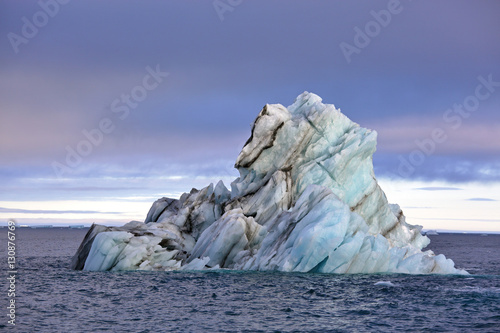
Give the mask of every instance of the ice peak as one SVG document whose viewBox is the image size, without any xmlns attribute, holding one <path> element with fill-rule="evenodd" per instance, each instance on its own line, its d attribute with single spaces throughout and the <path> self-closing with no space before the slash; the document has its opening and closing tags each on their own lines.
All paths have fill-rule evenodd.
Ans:
<svg viewBox="0 0 500 333">
<path fill-rule="evenodd" d="M 322 105 L 322 98 L 315 94 L 305 91 L 296 98 L 294 103 L 288 107 L 288 111 L 289 110 L 291 114 L 303 114 L 311 109 L 315 104 L 319 104 Z"/>
</svg>

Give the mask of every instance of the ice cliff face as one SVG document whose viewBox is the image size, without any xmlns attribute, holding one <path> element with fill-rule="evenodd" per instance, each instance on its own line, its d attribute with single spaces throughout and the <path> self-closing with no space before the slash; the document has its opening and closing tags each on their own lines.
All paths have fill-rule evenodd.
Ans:
<svg viewBox="0 0 500 333">
<path fill-rule="evenodd" d="M 211 184 L 199 191 L 194 189 L 177 199 L 161 198 L 153 204 L 144 223 L 133 221 L 122 227 L 92 226 L 73 259 L 72 268 L 95 271 L 110 270 L 157 270 L 226 268 L 244 270 L 268 270 L 337 273 L 369 273 L 384 272 L 424 274 L 429 273 L 455 274 L 466 272 L 455 269 L 453 261 L 442 256 L 420 250 L 430 242 L 428 238 L 420 234 L 421 227 L 407 224 L 399 206 L 389 204 L 373 173 L 372 156 L 376 148 L 376 132 L 365 129 L 350 120 L 332 105 L 324 104 L 319 96 L 305 92 L 288 108 L 278 104 L 265 106 L 256 119 L 250 136 L 234 164 L 241 175 L 231 185 L 231 192 L 220 181 L 215 187 Z"/>
</svg>

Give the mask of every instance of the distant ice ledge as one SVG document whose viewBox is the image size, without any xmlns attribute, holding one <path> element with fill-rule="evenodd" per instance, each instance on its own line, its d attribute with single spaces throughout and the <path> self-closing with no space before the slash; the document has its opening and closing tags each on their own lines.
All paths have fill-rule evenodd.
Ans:
<svg viewBox="0 0 500 333">
<path fill-rule="evenodd" d="M 231 183 L 231 192 L 222 182 L 183 194 L 179 199 L 162 198 L 154 202 L 144 222 L 133 221 L 121 227 L 92 226 L 70 264 L 73 269 L 93 271 L 146 270 L 199 270 L 225 268 L 239 270 L 339 273 L 351 273 L 468 274 L 463 270 L 455 269 L 453 261 L 431 251 L 421 252 L 431 241 L 421 234 L 421 227 L 407 224 L 402 211 L 398 205 L 388 203 L 385 195 L 375 179 L 371 157 L 376 149 L 376 132 L 361 127 L 350 120 L 331 104 L 323 104 L 320 97 L 304 91 L 288 109 L 279 104 L 266 104 L 254 122 L 250 137 L 237 158 L 235 166 L 241 175 Z"/>
</svg>

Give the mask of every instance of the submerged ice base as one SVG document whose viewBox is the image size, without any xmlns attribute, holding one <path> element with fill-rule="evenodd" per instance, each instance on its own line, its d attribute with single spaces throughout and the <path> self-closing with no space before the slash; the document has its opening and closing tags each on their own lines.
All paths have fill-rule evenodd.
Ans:
<svg viewBox="0 0 500 333">
<path fill-rule="evenodd" d="M 235 165 L 241 175 L 231 185 L 231 192 L 221 183 L 183 194 L 179 199 L 161 198 L 153 204 L 144 222 L 133 221 L 121 227 L 92 226 L 72 260 L 72 268 L 94 271 L 115 270 L 198 270 L 220 268 L 243 270 L 272 270 L 297 272 L 348 273 L 398 273 L 425 274 L 429 273 L 462 274 L 467 272 L 455 268 L 453 261 L 430 251 L 420 251 L 431 241 L 420 233 L 421 227 L 407 224 L 399 205 L 390 205 L 374 177 L 372 156 L 376 149 L 376 132 L 361 127 L 350 120 L 332 105 L 324 104 L 319 96 L 304 91 L 288 109 L 278 104 L 264 106 L 254 123 L 251 135 L 239 155 Z"/>
</svg>

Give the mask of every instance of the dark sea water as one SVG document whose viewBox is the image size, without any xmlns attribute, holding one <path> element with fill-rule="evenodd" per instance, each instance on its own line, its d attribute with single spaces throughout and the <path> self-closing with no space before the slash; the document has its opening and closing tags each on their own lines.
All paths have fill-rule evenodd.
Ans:
<svg viewBox="0 0 500 333">
<path fill-rule="evenodd" d="M 478 235 L 444 234 L 432 236 L 430 248 L 453 259 L 458 267 L 468 270 L 471 276 L 407 275 L 340 275 L 218 271 L 214 272 L 85 272 L 68 270 L 68 264 L 88 229 L 17 229 L 18 271 L 16 285 L 16 328 L 7 324 L 7 284 L 5 277 L 0 299 L 2 318 L 0 330 L 18 332 L 404 332 L 500 332 L 500 235 Z M 7 229 L 0 229 L 2 270 L 6 271 L 6 245 Z M 394 287 L 376 285 L 377 281 L 391 281 Z"/>
</svg>

